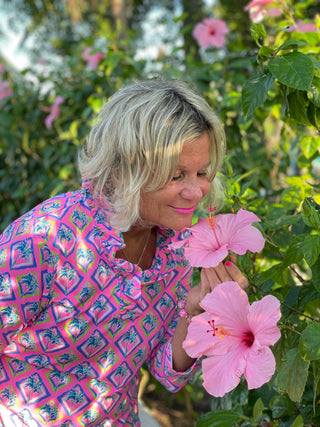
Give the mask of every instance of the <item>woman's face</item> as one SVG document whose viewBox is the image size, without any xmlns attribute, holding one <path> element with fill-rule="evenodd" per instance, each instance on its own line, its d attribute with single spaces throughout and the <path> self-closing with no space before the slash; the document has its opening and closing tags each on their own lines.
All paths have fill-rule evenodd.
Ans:
<svg viewBox="0 0 320 427">
<path fill-rule="evenodd" d="M 183 148 L 173 180 L 162 189 L 149 192 L 142 193 L 140 207 L 140 215 L 145 224 L 153 226 L 157 225 L 175 230 L 179 230 L 192 225 L 192 220 L 193 212 L 200 201 L 208 192 L 210 188 L 210 182 L 207 175 L 207 170 L 210 163 L 210 154 L 209 150 L 210 144 L 209 136 L 206 132 L 201 137 L 190 143 L 185 143 Z"/>
</svg>

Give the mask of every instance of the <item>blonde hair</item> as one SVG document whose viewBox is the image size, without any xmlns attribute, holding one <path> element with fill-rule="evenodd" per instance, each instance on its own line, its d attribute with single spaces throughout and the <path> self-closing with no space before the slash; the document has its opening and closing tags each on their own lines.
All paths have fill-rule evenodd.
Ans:
<svg viewBox="0 0 320 427">
<path fill-rule="evenodd" d="M 210 155 L 212 162 L 208 175 L 215 185 L 213 180 L 223 158 L 225 147 L 225 137 L 222 125 L 204 98 L 182 81 L 172 80 L 153 79 L 136 82 L 115 93 L 104 106 L 99 114 L 86 143 L 79 153 L 79 167 L 82 178 L 90 180 L 96 198 L 107 197 L 113 211 L 110 223 L 121 231 L 126 231 L 139 220 L 139 205 L 141 191 L 148 192 L 163 188 L 172 180 L 184 144 L 195 140 L 207 132 L 210 139 Z"/>
</svg>

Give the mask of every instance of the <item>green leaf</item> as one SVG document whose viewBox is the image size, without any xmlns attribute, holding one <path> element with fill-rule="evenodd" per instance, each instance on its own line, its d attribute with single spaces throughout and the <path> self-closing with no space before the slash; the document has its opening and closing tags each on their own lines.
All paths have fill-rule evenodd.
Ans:
<svg viewBox="0 0 320 427">
<path fill-rule="evenodd" d="M 300 52 L 292 52 L 285 55 L 276 57 L 270 60 L 268 64 L 268 67 L 271 73 L 283 84 L 289 87 L 301 90 L 305 90 L 307 91 L 310 89 L 314 73 L 313 63 L 311 59 L 306 55 Z"/>
<path fill-rule="evenodd" d="M 318 78 L 314 78 L 310 89 L 307 94 L 309 99 L 315 106 L 316 107 L 320 108 L 320 79 Z"/>
<path fill-rule="evenodd" d="M 320 215 L 315 206 L 316 205 L 313 199 L 312 198 L 308 198 L 303 201 L 301 213 L 302 218 L 305 224 L 310 227 L 317 229 L 320 229 Z"/>
<path fill-rule="evenodd" d="M 278 418 L 285 414 L 289 407 L 287 398 L 283 395 L 279 395 L 272 398 L 270 402 L 270 407 L 272 411 L 272 417 L 274 418 Z"/>
<path fill-rule="evenodd" d="M 287 267 L 291 265 L 299 262 L 304 256 L 304 255 L 302 248 L 301 249 L 302 244 L 300 236 L 299 238 L 295 239 L 291 242 L 284 255 L 283 262 L 283 268 Z"/>
<path fill-rule="evenodd" d="M 267 34 L 265 28 L 263 24 L 259 23 L 260 24 L 252 24 L 250 30 L 251 30 L 251 34 L 256 43 L 260 46 L 264 43 L 263 42 L 267 36 Z"/>
<path fill-rule="evenodd" d="M 266 409 L 263 402 L 261 398 L 260 398 L 255 402 L 253 410 L 253 418 L 251 424 L 252 425 L 257 425 L 259 421 L 259 418 L 264 410 Z"/>
<path fill-rule="evenodd" d="M 294 422 L 291 425 L 291 427 L 303 427 L 304 425 L 303 417 L 300 415 L 299 415 L 295 418 Z"/>
<path fill-rule="evenodd" d="M 255 110 L 263 104 L 267 98 L 268 93 L 274 81 L 274 77 L 269 74 L 259 74 L 250 78 L 245 84 L 242 91 L 242 106 L 244 114 L 245 119 L 251 116 Z"/>
<path fill-rule="evenodd" d="M 300 353 L 304 359 L 309 360 L 320 360 L 320 322 L 314 322 L 304 329 L 300 338 L 299 349 Z"/>
<path fill-rule="evenodd" d="M 318 258 L 316 262 L 313 264 L 311 268 L 312 272 L 312 283 L 315 289 L 320 293 L 320 258 Z"/>
<path fill-rule="evenodd" d="M 305 238 L 303 246 L 304 257 L 306 261 L 310 267 L 318 260 L 320 252 L 320 236 L 318 235 L 307 235 Z"/>
<path fill-rule="evenodd" d="M 196 427 L 233 427 L 237 423 L 238 423 L 241 418 L 239 413 L 234 410 L 218 410 L 207 413 L 199 418 L 196 423 Z"/>
<path fill-rule="evenodd" d="M 303 124 L 304 125 L 310 125 L 310 122 L 307 111 L 307 103 L 308 101 L 306 95 L 305 97 L 305 92 L 297 91 L 290 93 L 287 98 L 289 107 L 289 113 L 291 118 L 299 123 Z"/>
<path fill-rule="evenodd" d="M 300 400 L 304 391 L 307 379 L 310 361 L 303 360 L 300 355 L 298 348 L 293 348 L 286 353 L 285 359 L 277 376 L 277 381 L 280 388 L 288 393 L 290 399 L 296 402 Z"/>
<path fill-rule="evenodd" d="M 301 138 L 301 148 L 304 155 L 307 159 L 309 159 L 319 150 L 320 146 L 320 142 L 318 137 L 310 136 L 305 136 Z"/>
</svg>

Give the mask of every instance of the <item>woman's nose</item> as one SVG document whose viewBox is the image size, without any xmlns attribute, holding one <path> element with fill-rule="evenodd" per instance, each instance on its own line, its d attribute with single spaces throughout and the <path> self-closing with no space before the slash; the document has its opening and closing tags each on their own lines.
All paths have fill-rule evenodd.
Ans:
<svg viewBox="0 0 320 427">
<path fill-rule="evenodd" d="M 197 202 L 201 200 L 203 196 L 203 192 L 200 183 L 196 181 L 190 181 L 192 182 L 187 182 L 181 192 L 181 196 L 185 199 L 195 201 Z"/>
</svg>

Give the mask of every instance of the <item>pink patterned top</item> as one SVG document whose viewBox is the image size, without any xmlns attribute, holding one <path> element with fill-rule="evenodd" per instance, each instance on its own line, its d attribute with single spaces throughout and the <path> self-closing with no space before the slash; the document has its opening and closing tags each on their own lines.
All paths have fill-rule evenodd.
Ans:
<svg viewBox="0 0 320 427">
<path fill-rule="evenodd" d="M 108 209 L 106 205 L 96 205 L 91 197 L 90 190 L 85 183 L 82 190 L 57 196 L 41 204 L 10 225 L 0 237 L 0 415 L 4 426 L 113 426 L 139 426 L 137 399 L 141 367 L 145 361 L 153 375 L 170 391 L 177 391 L 187 382 L 200 365 L 197 361 L 186 373 L 175 372 L 172 367 L 170 338 L 177 322 L 177 300 L 184 296 L 189 289 L 191 270 L 180 252 L 168 248 L 168 243 L 182 235 L 171 230 L 159 228 L 155 258 L 150 269 L 143 271 L 138 267 L 124 260 L 115 258 L 115 253 L 125 245 L 121 233 L 107 224 Z"/>
</svg>

